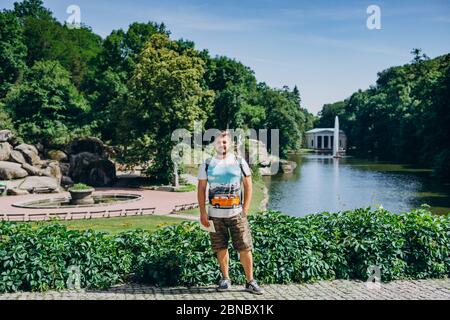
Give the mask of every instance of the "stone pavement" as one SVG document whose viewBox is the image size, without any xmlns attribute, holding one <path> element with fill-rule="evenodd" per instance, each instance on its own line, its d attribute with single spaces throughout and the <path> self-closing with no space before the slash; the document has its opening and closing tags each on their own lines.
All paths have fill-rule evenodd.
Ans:
<svg viewBox="0 0 450 320">
<path fill-rule="evenodd" d="M 38 200 L 52 198 L 69 197 L 70 193 L 66 192 L 47 194 L 36 194 L 0 197 L 0 214 L 16 214 L 28 212 L 38 213 L 73 212 L 91 210 L 107 210 L 130 209 L 152 207 L 156 207 L 155 214 L 170 214 L 176 205 L 197 202 L 197 196 L 196 192 L 169 192 L 149 190 L 138 188 L 101 187 L 97 187 L 94 194 L 125 193 L 129 193 L 141 195 L 141 199 L 135 201 L 102 206 L 85 208 L 81 207 L 76 208 L 32 209 L 14 207 L 13 204 L 28 201 Z"/>
<path fill-rule="evenodd" d="M 0 300 L 134 300 L 251 300 L 255 299 L 284 300 L 376 300 L 384 299 L 391 300 L 414 300 L 423 299 L 430 300 L 434 299 L 445 300 L 450 300 L 450 279 L 430 279 L 429 280 L 397 281 L 380 284 L 380 287 L 368 289 L 365 282 L 344 280 L 324 281 L 311 284 L 271 285 L 262 286 L 265 291 L 264 295 L 258 296 L 245 292 L 242 285 L 236 285 L 228 292 L 217 292 L 213 286 L 188 288 L 183 287 L 173 288 L 157 288 L 143 285 L 133 284 L 120 285 L 104 291 L 89 290 L 36 293 L 18 293 L 0 294 Z"/>
</svg>

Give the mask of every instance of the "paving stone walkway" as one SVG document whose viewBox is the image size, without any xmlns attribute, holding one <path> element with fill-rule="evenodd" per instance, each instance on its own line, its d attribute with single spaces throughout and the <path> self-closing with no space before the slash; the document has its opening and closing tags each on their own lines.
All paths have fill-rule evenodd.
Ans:
<svg viewBox="0 0 450 320">
<path fill-rule="evenodd" d="M 104 291 L 91 291 L 87 290 L 37 293 L 13 293 L 0 295 L 0 300 L 251 300 L 255 299 L 262 300 L 355 300 L 378 300 L 382 299 L 393 300 L 417 300 L 421 299 L 432 300 L 450 300 L 450 279 L 429 279 L 431 280 L 397 281 L 379 284 L 380 286 L 369 289 L 365 282 L 343 280 L 323 281 L 312 284 L 272 285 L 262 286 L 265 291 L 265 295 L 257 296 L 243 291 L 243 286 L 237 284 L 228 292 L 217 292 L 214 287 L 176 288 L 162 288 L 133 284 L 120 285 Z"/>
</svg>

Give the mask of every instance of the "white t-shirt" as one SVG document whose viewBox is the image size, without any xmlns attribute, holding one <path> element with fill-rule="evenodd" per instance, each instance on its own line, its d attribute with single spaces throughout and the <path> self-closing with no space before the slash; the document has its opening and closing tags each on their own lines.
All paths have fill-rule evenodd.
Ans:
<svg viewBox="0 0 450 320">
<path fill-rule="evenodd" d="M 242 158 L 237 159 L 234 154 L 228 154 L 224 160 L 217 157 L 209 158 L 208 171 L 206 173 L 206 164 L 208 160 L 204 161 L 199 168 L 198 177 L 199 180 L 208 180 L 209 187 L 208 192 L 209 201 L 208 212 L 209 216 L 214 217 L 232 217 L 242 212 L 242 202 L 243 194 L 241 186 L 244 175 L 251 176 L 251 171 L 247 162 Z"/>
</svg>

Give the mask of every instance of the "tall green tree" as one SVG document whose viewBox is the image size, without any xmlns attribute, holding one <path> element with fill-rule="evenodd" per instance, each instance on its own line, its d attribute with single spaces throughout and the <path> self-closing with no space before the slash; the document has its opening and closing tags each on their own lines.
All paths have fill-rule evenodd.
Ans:
<svg viewBox="0 0 450 320">
<path fill-rule="evenodd" d="M 12 12 L 4 11 L 0 13 L 0 99 L 4 97 L 14 83 L 19 79 L 25 68 L 25 59 L 27 51 L 27 48 L 24 43 L 23 36 L 23 29 L 18 18 L 12 13 Z"/>
<path fill-rule="evenodd" d="M 171 141 L 172 132 L 177 129 L 185 128 L 193 131 L 195 121 L 205 122 L 211 107 L 213 92 L 202 87 L 201 82 L 204 75 L 204 62 L 200 57 L 198 52 L 189 48 L 181 52 L 176 41 L 171 41 L 166 34 L 156 34 L 151 37 L 138 57 L 137 63 L 133 76 L 128 84 L 128 93 L 119 100 L 117 114 L 120 121 L 118 128 L 118 134 L 121 144 L 127 146 L 127 158 L 139 163 L 148 164 L 147 173 L 160 180 L 167 181 L 171 179 L 173 171 L 173 164 L 171 158 L 172 149 L 175 143 Z"/>
<path fill-rule="evenodd" d="M 27 71 L 22 82 L 13 87 L 4 100 L 4 104 L 9 113 L 13 115 L 14 125 L 22 138 L 29 143 L 41 143 L 46 146 L 62 146 L 75 136 L 82 134 L 90 134 L 89 126 L 83 124 L 83 119 L 89 111 L 89 105 L 70 80 L 70 74 L 56 61 L 40 61 Z"/>
</svg>

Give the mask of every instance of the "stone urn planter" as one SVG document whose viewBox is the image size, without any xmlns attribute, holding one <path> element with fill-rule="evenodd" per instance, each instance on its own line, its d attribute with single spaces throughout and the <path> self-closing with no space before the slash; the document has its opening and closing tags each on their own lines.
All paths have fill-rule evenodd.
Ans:
<svg viewBox="0 0 450 320">
<path fill-rule="evenodd" d="M 67 190 L 70 192 L 71 198 L 69 202 L 73 205 L 79 205 L 94 204 L 94 197 L 93 199 L 92 194 L 95 190 L 95 189 L 89 186 L 82 184 L 76 184 Z"/>
</svg>

